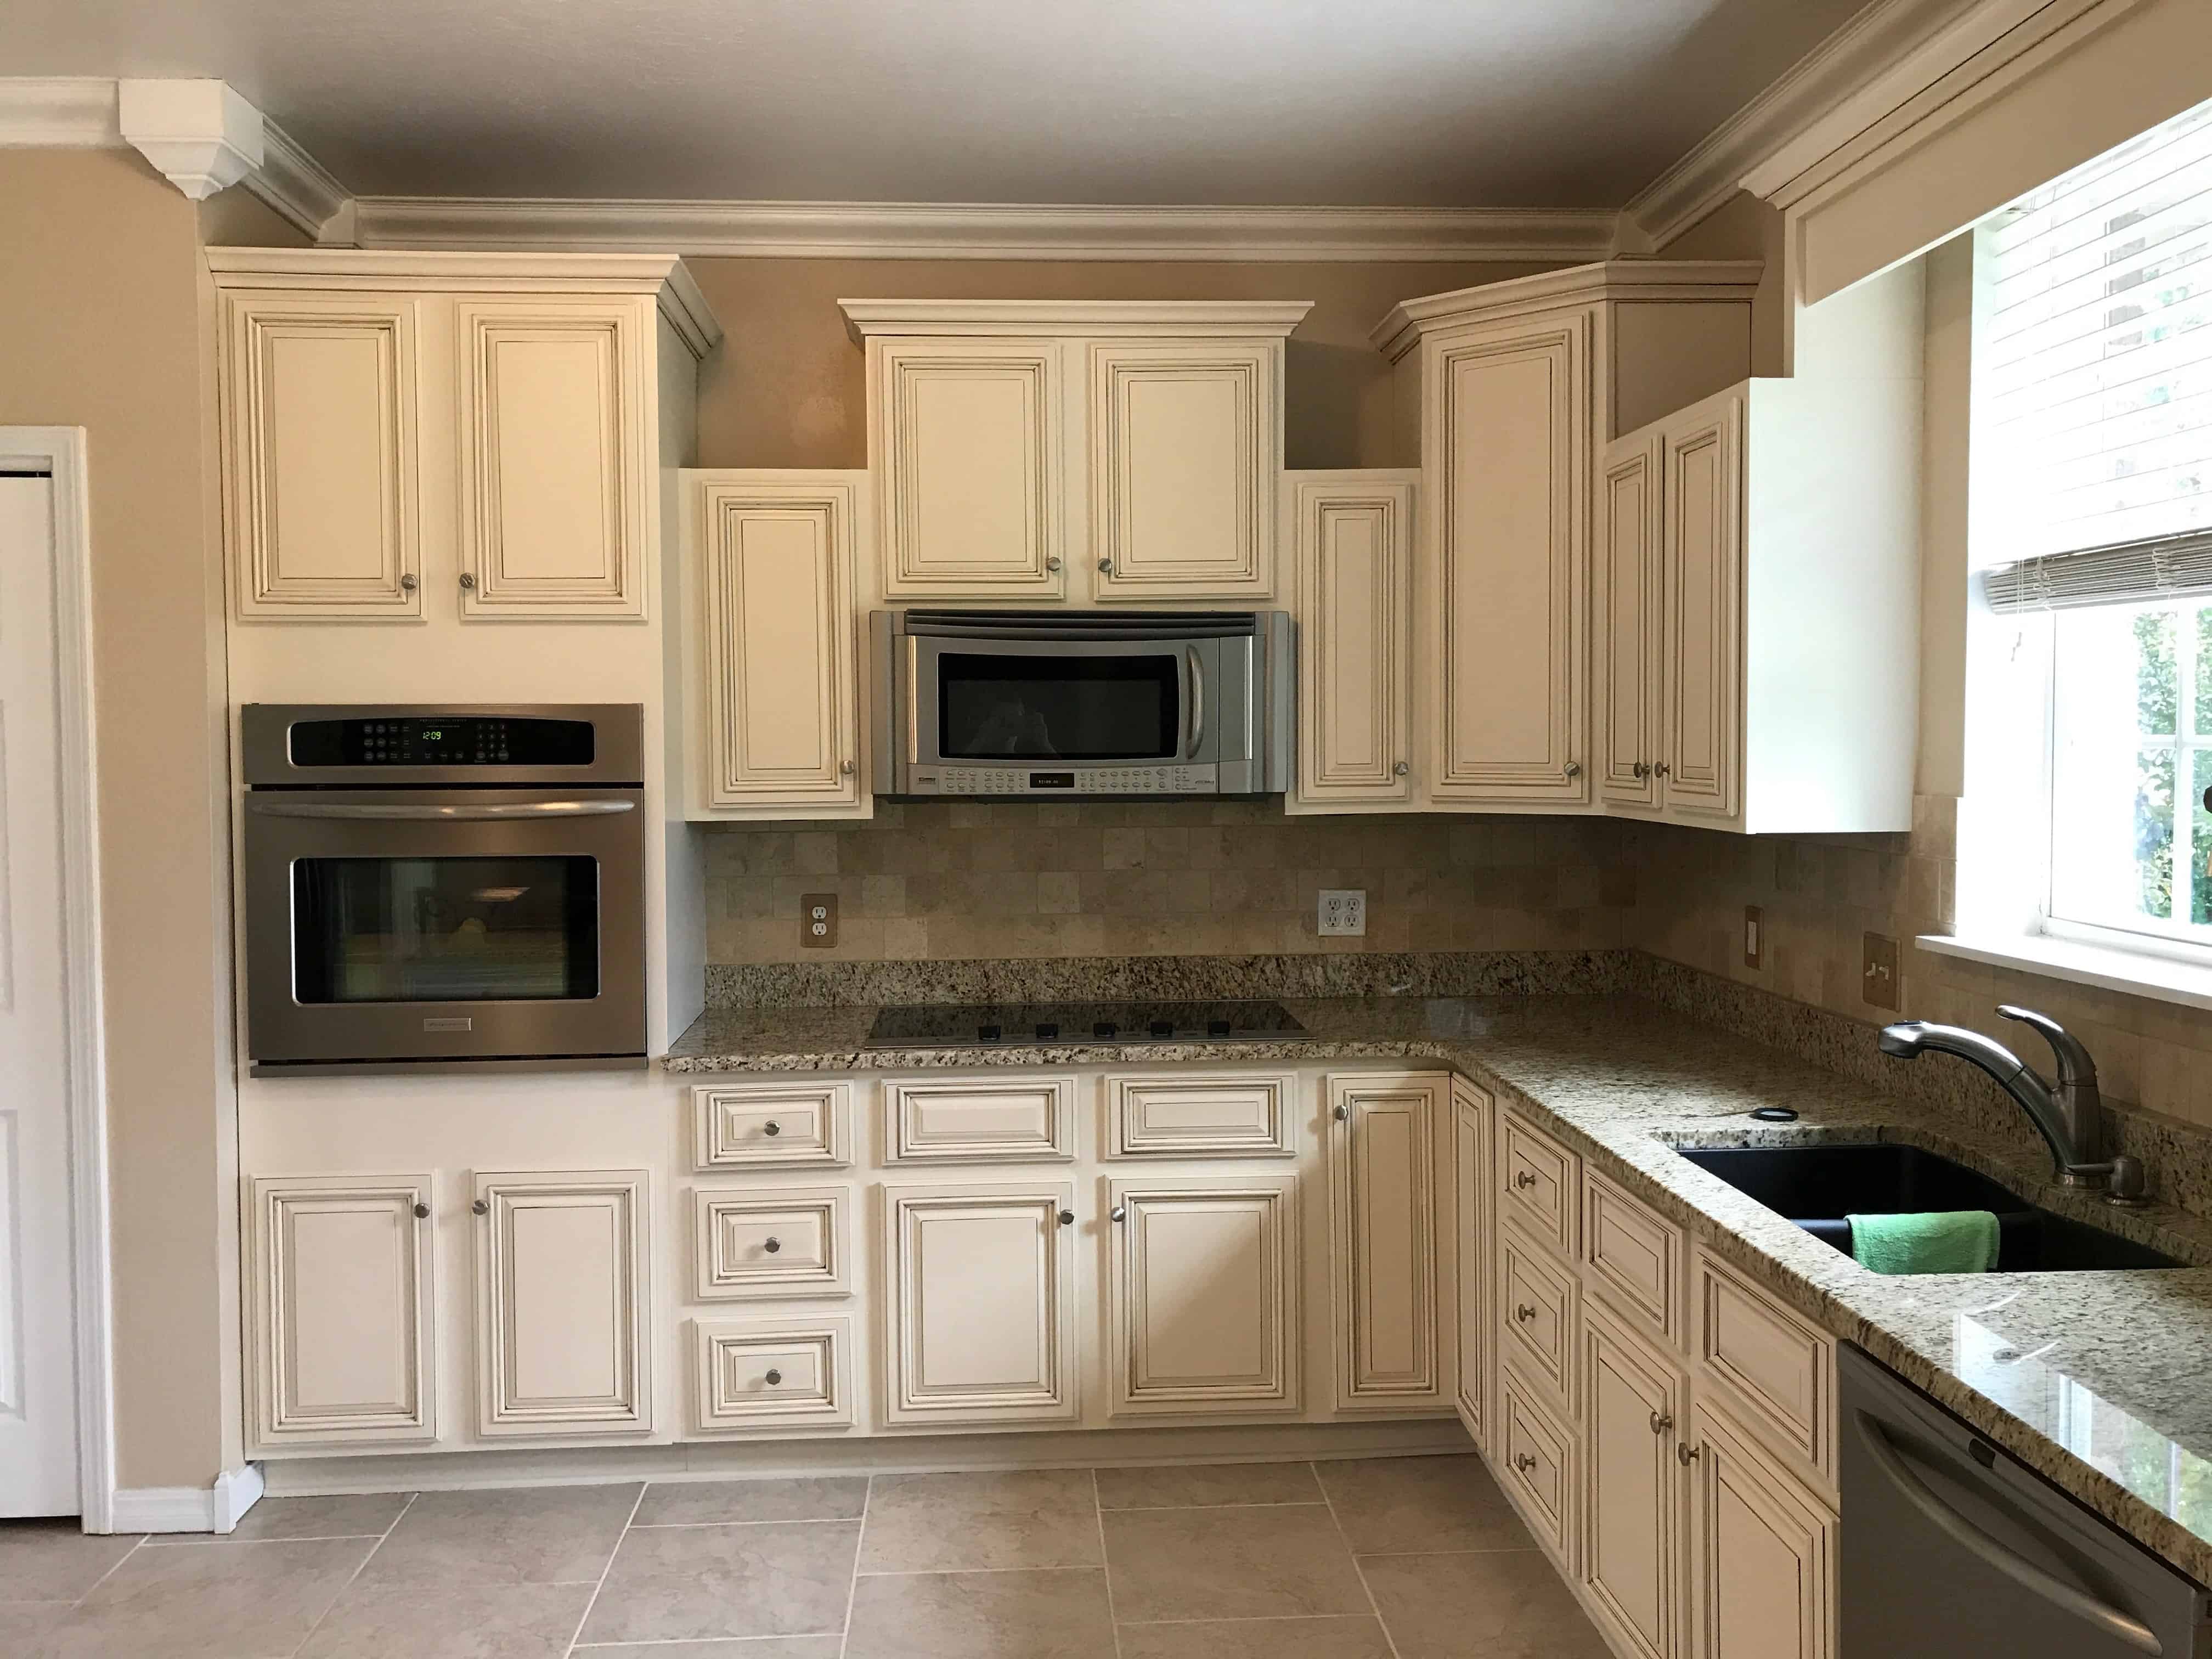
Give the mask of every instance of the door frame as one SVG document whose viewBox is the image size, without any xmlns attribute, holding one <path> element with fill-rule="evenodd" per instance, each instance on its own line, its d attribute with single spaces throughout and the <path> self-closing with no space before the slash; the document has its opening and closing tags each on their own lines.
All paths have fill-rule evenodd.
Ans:
<svg viewBox="0 0 2212 1659">
<path fill-rule="evenodd" d="M 115 1491 L 111 1271 L 97 830 L 90 543 L 87 483 L 87 434 L 82 427 L 0 427 L 0 471 L 46 473 L 51 478 L 64 959 L 64 1005 L 70 1182 L 78 1475 L 83 1531 L 105 1534 L 112 1528 Z"/>
</svg>

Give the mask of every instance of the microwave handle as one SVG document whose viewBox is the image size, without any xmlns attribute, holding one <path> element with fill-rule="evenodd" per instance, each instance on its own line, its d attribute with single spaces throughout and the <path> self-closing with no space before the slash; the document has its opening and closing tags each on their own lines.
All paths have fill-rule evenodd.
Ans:
<svg viewBox="0 0 2212 1659">
<path fill-rule="evenodd" d="M 1189 714 L 1187 757 L 1194 763 L 1198 757 L 1205 724 L 1203 659 L 1200 647 L 1193 645 L 1187 647 L 1186 659 L 1189 687 Z"/>
<path fill-rule="evenodd" d="M 532 820 L 616 815 L 634 811 L 637 803 L 623 799 L 554 800 L 453 805 L 426 803 L 333 803 L 310 799 L 248 798 L 248 810 L 262 816 L 319 820 L 382 821 L 464 821 Z"/>
</svg>

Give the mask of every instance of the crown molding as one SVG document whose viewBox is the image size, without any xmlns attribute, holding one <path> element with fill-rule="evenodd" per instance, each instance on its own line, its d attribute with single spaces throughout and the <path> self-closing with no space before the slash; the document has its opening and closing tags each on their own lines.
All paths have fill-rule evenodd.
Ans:
<svg viewBox="0 0 2212 1659">
<path fill-rule="evenodd" d="M 1197 261 L 1552 262 L 1601 257 L 1613 249 L 1616 216 L 1609 212 L 1529 212 L 1493 210 L 1197 206 L 1142 207 L 1002 204 L 362 197 L 357 203 L 357 237 L 362 246 L 655 249 L 693 255 L 785 258 Z"/>
<path fill-rule="evenodd" d="M 1312 307 L 1312 301 L 1047 301 L 841 299 L 837 302 L 856 343 L 876 335 L 951 337 L 1001 334 L 1012 331 L 1030 334 L 1115 337 L 1281 339 L 1288 336 Z"/>
<path fill-rule="evenodd" d="M 1759 260 L 1674 260 L 1622 258 L 1407 300 L 1395 306 L 1370 331 L 1369 340 L 1394 363 L 1418 343 L 1423 335 L 1438 328 L 1495 321 L 1559 307 L 1618 300 L 1752 301 L 1765 267 Z"/>
<path fill-rule="evenodd" d="M 350 240 L 349 212 L 353 198 L 344 187 L 280 127 L 264 118 L 262 163 L 241 180 L 246 188 L 291 224 L 319 244 L 334 245 Z"/>
<path fill-rule="evenodd" d="M 117 117 L 117 82 L 109 78 L 79 77 L 0 77 L 0 147 L 116 147 L 123 143 Z"/>
<path fill-rule="evenodd" d="M 192 201 L 200 201 L 243 178 L 262 164 L 264 153 L 264 122 L 259 111 L 222 81 L 199 79 L 125 79 L 116 82 L 118 127 L 123 138 Z"/>
</svg>

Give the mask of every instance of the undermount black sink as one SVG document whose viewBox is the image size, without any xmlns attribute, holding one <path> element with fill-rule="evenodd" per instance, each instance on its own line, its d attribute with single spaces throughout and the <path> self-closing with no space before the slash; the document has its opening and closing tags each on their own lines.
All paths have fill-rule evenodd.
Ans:
<svg viewBox="0 0 2212 1659">
<path fill-rule="evenodd" d="M 1887 1143 L 1769 1148 L 1676 1148 L 1678 1154 L 1846 1255 L 1851 1251 L 1848 1215 L 1979 1209 L 1996 1213 L 2001 1228 L 1998 1273 L 2176 1267 L 2190 1265 L 2149 1247 L 2036 1206 L 1988 1177 L 1960 1164 L 1909 1146 Z"/>
</svg>

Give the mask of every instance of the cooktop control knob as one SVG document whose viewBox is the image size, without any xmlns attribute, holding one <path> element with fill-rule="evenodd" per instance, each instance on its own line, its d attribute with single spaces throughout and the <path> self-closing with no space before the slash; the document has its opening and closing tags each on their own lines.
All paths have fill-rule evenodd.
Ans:
<svg viewBox="0 0 2212 1659">
<path fill-rule="evenodd" d="M 1171 1037 L 1174 1034 L 1174 1028 L 1171 1021 L 1163 1020 L 1155 1020 L 1151 1022 L 1148 1028 L 1151 1036 L 1157 1039 L 1164 1039 Z"/>
<path fill-rule="evenodd" d="M 1041 1040 L 1048 1040 L 1057 1038 L 1060 1030 L 1057 1023 L 1040 1022 L 1035 1025 L 1035 1036 Z"/>
<path fill-rule="evenodd" d="M 996 1024 L 985 1024 L 978 1025 L 977 1033 L 979 1041 L 986 1042 L 994 1042 L 1000 1041 L 1001 1036 L 1001 1027 Z"/>
<path fill-rule="evenodd" d="M 1094 1036 L 1099 1038 L 1112 1038 L 1117 1035 L 1118 1028 L 1115 1022 L 1106 1021 L 1094 1023 L 1093 1030 Z"/>
<path fill-rule="evenodd" d="M 1207 1021 L 1207 1035 L 1212 1037 L 1228 1037 L 1231 1034 L 1231 1028 L 1230 1020 L 1216 1018 Z"/>
</svg>

